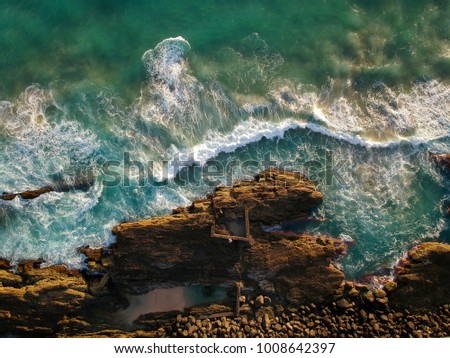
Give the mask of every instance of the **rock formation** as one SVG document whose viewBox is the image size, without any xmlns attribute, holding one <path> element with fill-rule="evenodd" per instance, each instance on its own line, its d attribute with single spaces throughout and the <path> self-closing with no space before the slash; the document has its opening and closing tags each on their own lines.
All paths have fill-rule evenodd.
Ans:
<svg viewBox="0 0 450 358">
<path fill-rule="evenodd" d="M 322 202 L 323 195 L 315 189 L 314 183 L 297 173 L 288 173 L 270 169 L 256 176 L 254 180 L 242 180 L 231 187 L 219 187 L 207 198 L 195 200 L 190 207 L 176 209 L 172 215 L 118 225 L 113 230 L 117 240 L 112 256 L 111 278 L 118 287 L 131 293 L 141 293 L 154 288 L 197 284 L 208 285 L 241 282 L 246 286 L 275 296 L 285 303 L 298 303 L 313 299 L 322 301 L 330 298 L 343 279 L 343 273 L 335 268 L 330 261 L 337 256 L 341 243 L 326 236 L 312 236 L 264 232 L 261 226 L 279 224 L 285 220 L 306 219 L 311 209 Z"/>
<path fill-rule="evenodd" d="M 119 225 L 114 228 L 118 243 L 107 249 L 80 248 L 87 266 L 82 272 L 61 266 L 45 267 L 42 261 L 22 262 L 14 270 L 9 262 L 0 259 L 0 336 L 167 337 L 364 337 L 393 336 L 410 337 L 450 335 L 449 295 L 450 291 L 450 244 L 426 243 L 413 248 L 397 268 L 397 278 L 380 289 L 345 281 L 343 273 L 333 266 L 333 259 L 346 252 L 345 243 L 326 236 L 275 232 L 263 228 L 289 220 L 308 220 L 311 209 L 322 202 L 322 196 L 311 181 L 299 174 L 268 170 L 249 180 L 240 181 L 232 187 L 220 187 L 205 198 L 196 200 L 189 207 L 174 209 L 173 214 Z M 144 314 L 130 327 L 117 320 L 115 314 L 128 306 L 126 295 L 144 293 L 154 288 L 182 286 L 195 284 L 228 286 L 232 297 L 221 304 L 190 308 L 182 316 L 177 312 Z M 421 310 L 428 313 L 412 314 L 412 310 Z"/>
</svg>

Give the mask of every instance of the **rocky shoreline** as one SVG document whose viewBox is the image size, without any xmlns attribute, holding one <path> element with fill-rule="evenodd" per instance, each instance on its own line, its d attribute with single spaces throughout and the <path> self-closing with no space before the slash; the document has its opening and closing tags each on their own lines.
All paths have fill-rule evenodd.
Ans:
<svg viewBox="0 0 450 358">
<path fill-rule="evenodd" d="M 205 198 L 196 200 L 188 207 L 175 209 L 171 215 L 117 225 L 113 231 L 117 238 L 116 244 L 107 249 L 80 248 L 86 259 L 86 270 L 70 270 L 63 266 L 44 267 L 40 260 L 20 263 L 15 272 L 7 261 L 0 259 L 0 335 L 26 337 L 339 337 L 450 337 L 450 245 L 439 243 L 423 243 L 410 250 L 405 258 L 397 265 L 395 279 L 378 288 L 346 281 L 343 273 L 332 263 L 347 251 L 346 243 L 327 236 L 285 233 L 263 230 L 287 220 L 309 220 L 311 210 L 322 202 L 323 196 L 311 181 L 297 173 L 283 172 L 271 169 L 260 173 L 252 180 L 243 180 L 230 187 L 220 187 Z M 153 289 L 193 285 L 208 286 L 221 285 L 228 288 L 228 298 L 224 303 L 189 308 L 184 311 L 143 314 L 130 327 L 117 320 L 115 313 L 129 306 L 127 295 L 141 295 Z"/>
</svg>

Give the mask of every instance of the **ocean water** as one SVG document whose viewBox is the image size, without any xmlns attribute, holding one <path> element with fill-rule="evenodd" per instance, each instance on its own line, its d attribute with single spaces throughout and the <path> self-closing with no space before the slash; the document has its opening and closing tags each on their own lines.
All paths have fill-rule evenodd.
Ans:
<svg viewBox="0 0 450 358">
<path fill-rule="evenodd" d="M 230 184 L 232 180 L 248 176 L 267 165 L 278 165 L 307 173 L 325 195 L 325 203 L 314 211 L 311 223 L 288 223 L 284 230 L 326 233 L 354 241 L 349 254 L 338 263 L 350 279 L 388 270 L 410 247 L 420 242 L 434 240 L 450 242 L 449 221 L 445 214 L 450 197 L 449 178 L 430 161 L 429 152 L 450 152 L 450 1 L 329 1 L 142 1 L 0 1 L 0 191 L 17 192 L 94 175 L 96 183 L 87 191 L 53 192 L 31 200 L 0 201 L 0 256 L 14 261 L 42 258 L 49 264 L 61 263 L 78 268 L 83 259 L 76 249 L 84 245 L 101 246 L 112 242 L 111 228 L 117 223 L 163 214 L 211 191 L 214 183 Z M 209 177 L 200 178 L 198 166 L 206 164 Z M 181 166 L 198 165 L 193 171 L 175 167 L 177 157 Z"/>
</svg>

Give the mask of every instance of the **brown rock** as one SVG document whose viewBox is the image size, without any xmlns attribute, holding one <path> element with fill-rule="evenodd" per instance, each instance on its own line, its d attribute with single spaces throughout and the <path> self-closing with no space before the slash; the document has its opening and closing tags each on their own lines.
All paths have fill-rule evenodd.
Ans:
<svg viewBox="0 0 450 358">
<path fill-rule="evenodd" d="M 53 191 L 54 190 L 50 187 L 45 187 L 35 190 L 30 190 L 23 192 L 18 195 L 20 195 L 22 199 L 33 199 L 38 197 L 43 194 Z"/>
<path fill-rule="evenodd" d="M 372 292 L 371 291 L 367 291 L 369 292 L 366 292 L 363 296 L 364 301 L 369 304 L 374 302 L 375 300 L 375 298 Z"/>
<path fill-rule="evenodd" d="M 81 177 L 72 182 L 68 182 L 60 181 L 56 182 L 51 186 L 46 186 L 38 189 L 32 190 L 27 190 L 23 192 L 17 193 L 2 193 L 1 199 L 8 201 L 14 200 L 18 195 L 23 199 L 27 200 L 34 199 L 42 195 L 53 191 L 60 192 L 66 192 L 72 190 L 77 190 L 86 191 L 93 185 L 95 181 L 95 177 L 91 173 Z"/>
<path fill-rule="evenodd" d="M 88 246 L 79 249 L 79 252 L 83 254 L 87 257 L 88 260 L 97 261 L 98 261 L 101 259 L 102 253 L 102 248 L 91 248 Z"/>
<path fill-rule="evenodd" d="M 21 276 L 17 275 L 17 281 L 24 281 L 19 288 L 7 287 L 0 287 L 0 295 L 2 304 L 2 308 L 7 310 L 12 314 L 7 322 L 1 324 L 0 332 L 14 332 L 17 334 L 27 334 L 27 326 L 32 333 L 36 325 L 47 325 L 54 333 L 63 328 L 58 328 L 58 324 L 64 316 L 68 317 L 83 316 L 83 302 L 87 297 L 87 287 L 80 274 L 74 275 L 67 270 L 63 271 L 58 267 L 55 268 L 49 267 L 42 271 L 38 268 L 27 269 L 27 278 L 23 279 Z M 71 327 L 66 327 L 69 332 Z"/>
<path fill-rule="evenodd" d="M 256 297 L 255 302 L 255 307 L 258 308 L 262 307 L 264 304 L 264 297 L 262 295 L 258 295 L 260 296 Z"/>
<path fill-rule="evenodd" d="M 275 224 L 281 221 L 305 216 L 311 208 L 321 203 L 323 195 L 317 192 L 313 183 L 300 174 L 283 172 L 271 169 L 258 174 L 254 180 L 245 180 L 238 182 L 232 187 L 218 187 L 213 195 L 194 201 L 191 206 L 178 210 L 176 214 L 118 225 L 113 230 L 118 239 L 113 251 L 113 264 L 110 271 L 111 277 L 117 287 L 131 293 L 137 293 L 164 285 L 175 286 L 189 284 L 222 284 L 227 282 L 242 281 L 246 287 L 259 287 L 262 293 L 278 294 L 283 301 L 293 303 L 329 300 L 342 280 L 343 273 L 331 265 L 331 260 L 336 254 L 337 241 L 325 236 L 319 236 L 271 233 L 261 230 L 261 224 Z M 248 224 L 237 224 L 237 220 L 244 221 L 246 208 L 248 212 Z M 234 242 L 229 242 L 230 236 Z"/>
<path fill-rule="evenodd" d="M 450 245 L 441 243 L 430 242 L 420 244 L 409 251 L 407 258 L 396 267 L 397 275 L 397 283 L 398 287 L 391 293 L 390 302 L 396 306 L 404 308 L 421 309 L 428 308 L 432 309 L 449 302 L 450 298 Z"/>
<path fill-rule="evenodd" d="M 2 198 L 3 200 L 8 201 L 14 200 L 17 195 L 18 194 L 13 194 L 3 193 Z"/>
<path fill-rule="evenodd" d="M 345 299 L 341 299 L 336 302 L 336 304 L 337 306 L 344 309 L 347 309 L 351 307 L 351 304 Z"/>
<path fill-rule="evenodd" d="M 386 292 L 384 290 L 378 289 L 373 291 L 373 296 L 374 294 L 375 298 L 385 298 L 386 296 Z"/>
<path fill-rule="evenodd" d="M 18 287 L 22 286 L 22 278 L 18 275 L 12 273 L 5 270 L 0 270 L 0 284 L 5 287 Z"/>
<path fill-rule="evenodd" d="M 388 293 L 392 292 L 393 291 L 397 288 L 397 283 L 396 283 L 392 281 L 391 281 L 387 283 L 386 283 L 383 288 L 384 291 Z"/>
</svg>

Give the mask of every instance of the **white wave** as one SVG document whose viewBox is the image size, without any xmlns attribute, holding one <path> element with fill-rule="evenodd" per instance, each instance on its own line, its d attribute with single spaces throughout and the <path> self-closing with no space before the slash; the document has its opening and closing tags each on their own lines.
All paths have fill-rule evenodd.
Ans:
<svg viewBox="0 0 450 358">
<path fill-rule="evenodd" d="M 188 59 L 188 54 L 191 48 L 189 43 L 179 35 L 178 37 L 166 39 L 161 42 L 153 49 L 146 51 L 142 57 L 147 73 L 148 80 L 141 91 L 141 95 L 135 106 L 135 115 L 149 123 L 154 123 L 168 131 L 173 138 L 184 145 L 191 145 L 199 141 L 206 131 L 213 128 L 230 130 L 236 122 L 235 118 L 240 115 L 237 106 L 225 93 L 221 85 L 215 81 L 205 84 L 200 82 L 191 72 Z"/>
<path fill-rule="evenodd" d="M 187 58 L 187 53 L 190 49 L 190 45 L 186 40 L 180 37 L 166 39 L 161 42 L 153 49 L 146 51 L 141 58 L 146 68 L 148 79 L 148 83 L 144 86 L 136 108 L 138 115 L 150 122 L 155 123 L 166 128 L 180 137 L 189 137 L 202 118 L 201 108 L 201 93 L 204 89 L 198 80 L 191 75 Z"/>
<path fill-rule="evenodd" d="M 0 184 L 3 190 L 12 191 L 18 191 L 47 185 L 51 180 L 49 176 L 53 174 L 61 174 L 76 179 L 75 175 L 92 163 L 99 146 L 94 134 L 89 131 L 83 129 L 79 123 L 63 119 L 58 122 L 50 123 L 45 115 L 45 109 L 53 102 L 51 93 L 37 86 L 29 86 L 15 104 L 3 102 L 0 112 L 0 122 L 9 139 L 0 143 L 3 153 L 0 169 Z"/>
<path fill-rule="evenodd" d="M 284 86 L 271 92 L 271 96 L 281 108 L 286 109 L 295 115 L 310 116 L 313 122 L 307 126 L 312 130 L 344 140 L 354 144 L 369 146 L 387 146 L 404 141 L 419 143 L 450 136 L 450 86 L 435 80 L 426 82 L 414 84 L 409 90 L 393 90 L 382 83 L 378 83 L 366 93 L 352 93 L 350 89 L 347 95 L 334 97 L 329 93 L 312 89 L 301 86 Z"/>
<path fill-rule="evenodd" d="M 206 135 L 203 142 L 193 147 L 191 151 L 194 155 L 195 160 L 205 163 L 209 159 L 215 157 L 221 153 L 229 153 L 234 151 L 238 148 L 260 140 L 264 137 L 268 139 L 277 137 L 282 138 L 286 132 L 290 129 L 298 127 L 298 123 L 289 119 L 279 122 L 261 121 L 251 117 L 249 119 L 238 124 L 234 128 L 231 132 L 225 134 L 217 132 L 211 132 Z"/>
</svg>

